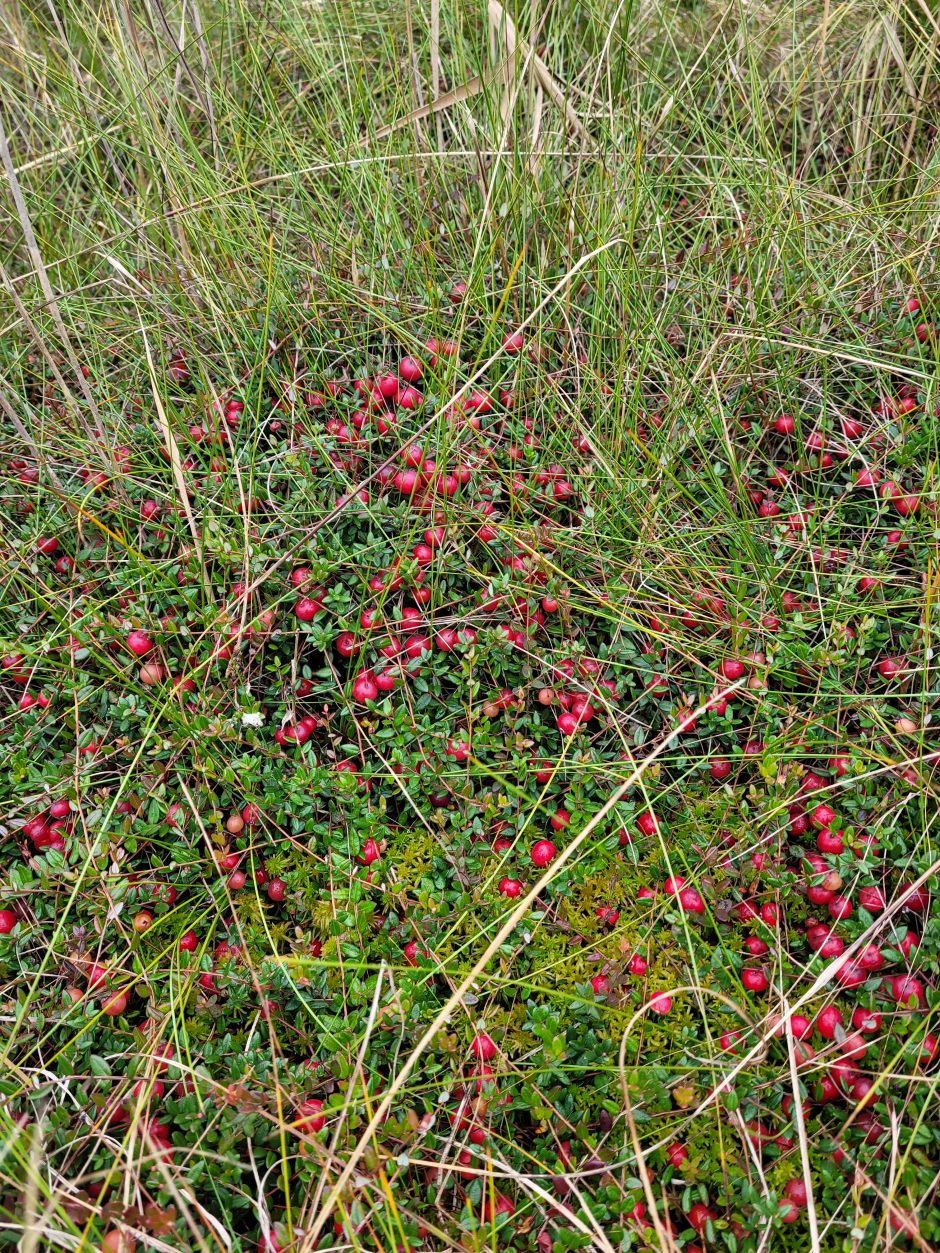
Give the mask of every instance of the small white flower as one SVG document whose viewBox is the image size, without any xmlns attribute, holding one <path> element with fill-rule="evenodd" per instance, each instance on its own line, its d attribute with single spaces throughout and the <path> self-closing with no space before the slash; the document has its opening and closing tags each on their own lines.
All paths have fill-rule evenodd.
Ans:
<svg viewBox="0 0 940 1253">
<path fill-rule="evenodd" d="M 246 712 L 242 714 L 241 722 L 243 726 L 259 727 L 263 726 L 264 720 L 264 715 L 260 712 Z"/>
</svg>

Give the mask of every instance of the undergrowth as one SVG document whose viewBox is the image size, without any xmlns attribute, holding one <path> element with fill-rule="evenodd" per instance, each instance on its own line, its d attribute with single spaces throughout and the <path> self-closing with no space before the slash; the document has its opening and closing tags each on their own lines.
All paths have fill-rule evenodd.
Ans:
<svg viewBox="0 0 940 1253">
<path fill-rule="evenodd" d="M 30 1249 L 539 1249 L 867 1249 L 936 1243 L 938 951 L 935 894 L 936 365 L 936 6 L 499 5 L 101 3 L 9 7 L 3 14 L 0 403 L 2 790 L 0 1240 Z"/>
</svg>

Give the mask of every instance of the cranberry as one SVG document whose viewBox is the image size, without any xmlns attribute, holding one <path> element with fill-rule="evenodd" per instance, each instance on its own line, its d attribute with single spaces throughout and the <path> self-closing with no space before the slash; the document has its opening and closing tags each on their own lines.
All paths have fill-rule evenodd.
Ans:
<svg viewBox="0 0 940 1253">
<path fill-rule="evenodd" d="M 681 909 L 686 913 L 704 914 L 706 911 L 705 903 L 698 891 L 693 888 L 686 887 L 679 891 L 677 898 Z"/>
<path fill-rule="evenodd" d="M 910 883 L 904 883 L 899 888 L 899 896 L 905 909 L 915 913 L 924 913 L 928 908 L 931 897 L 924 886 L 916 887 Z"/>
<path fill-rule="evenodd" d="M 743 987 L 748 991 L 759 993 L 765 991 L 768 986 L 768 981 L 767 976 L 763 969 L 758 967 L 745 967 L 741 973 L 741 979 Z"/>
<path fill-rule="evenodd" d="M 881 888 L 867 886 L 860 889 L 858 893 L 859 906 L 874 914 L 881 913 L 886 907 L 886 900 Z"/>
<path fill-rule="evenodd" d="M 856 1030 L 871 1034 L 880 1032 L 882 1025 L 882 1015 L 873 1011 L 869 1011 L 859 1006 L 853 1011 L 852 1024 Z"/>
<path fill-rule="evenodd" d="M 298 1105 L 295 1116 L 295 1125 L 299 1131 L 305 1134 L 314 1134 L 322 1130 L 326 1123 L 326 1119 L 322 1112 L 324 1101 L 318 1098 L 308 1098 Z"/>
<path fill-rule="evenodd" d="M 657 833 L 659 829 L 659 823 L 657 817 L 651 810 L 640 815 L 637 820 L 637 826 L 642 835 L 651 836 Z"/>
<path fill-rule="evenodd" d="M 129 633 L 126 639 L 126 646 L 135 656 L 140 657 L 144 656 L 154 647 L 149 637 L 144 631 L 138 630 L 134 630 Z"/>
<path fill-rule="evenodd" d="M 841 1012 L 837 1006 L 830 1005 L 823 1008 L 817 1016 L 815 1023 L 817 1031 L 826 1039 L 834 1040 L 837 1028 L 843 1028 L 844 1024 Z"/>
<path fill-rule="evenodd" d="M 537 867 L 542 868 L 547 866 L 554 860 L 557 855 L 557 850 L 555 845 L 549 840 L 542 839 L 536 842 L 533 846 L 531 852 L 531 857 L 532 861 Z"/>
<path fill-rule="evenodd" d="M 485 1062 L 491 1061 L 495 1057 L 497 1052 L 497 1048 L 490 1036 L 482 1032 L 475 1035 L 471 1043 L 470 1050 L 473 1055 L 478 1061 Z"/>
<path fill-rule="evenodd" d="M 888 987 L 892 997 L 903 1008 L 923 1008 L 927 1005 L 923 985 L 919 979 L 911 975 L 899 974 L 888 980 Z"/>
<path fill-rule="evenodd" d="M 295 616 L 302 622 L 310 622 L 314 620 L 322 608 L 322 604 L 318 601 L 306 596 L 302 596 L 296 601 L 294 609 Z"/>
</svg>

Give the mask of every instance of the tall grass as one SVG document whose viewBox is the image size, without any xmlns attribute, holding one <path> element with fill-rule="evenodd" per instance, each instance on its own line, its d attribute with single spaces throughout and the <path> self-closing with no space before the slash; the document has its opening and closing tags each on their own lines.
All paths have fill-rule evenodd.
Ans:
<svg viewBox="0 0 940 1253">
<path fill-rule="evenodd" d="M 334 496 L 310 485 L 298 457 L 270 455 L 263 398 L 290 345 L 312 376 L 321 362 L 354 374 L 378 367 L 394 346 L 454 333 L 472 316 L 481 356 L 436 381 L 441 400 L 480 371 L 529 392 L 527 417 L 564 462 L 576 432 L 592 446 L 585 526 L 560 541 L 576 607 L 631 624 L 637 603 L 664 612 L 722 572 L 731 618 L 743 622 L 745 586 L 761 586 L 761 613 L 780 613 L 784 572 L 845 525 L 859 574 L 877 537 L 821 509 L 792 541 L 770 539 L 740 506 L 742 489 L 765 470 L 762 448 L 745 461 L 730 431 L 788 410 L 808 433 L 817 417 L 912 382 L 935 407 L 936 339 L 914 348 L 883 319 L 936 286 L 940 19 L 931 3 L 575 3 L 363 3 L 69 2 L 7 5 L 0 20 L 3 193 L 0 197 L 0 405 L 9 456 L 34 455 L 53 494 L 83 466 L 113 472 L 115 449 L 134 448 L 136 482 L 172 511 L 180 545 L 164 555 L 141 552 L 138 505 L 120 490 L 106 526 L 72 486 L 58 494 L 60 524 L 102 539 L 130 587 L 177 596 L 181 549 L 189 555 L 194 635 L 217 628 L 221 607 L 208 572 L 217 562 L 253 585 L 286 561 L 317 559 L 341 531 Z M 394 1191 L 375 1164 L 378 1094 L 366 1092 L 370 1042 L 385 1012 L 384 969 L 345 1049 L 343 1128 L 324 1155 L 322 1187 L 293 1202 L 299 1248 L 309 1249 L 366 1161 L 369 1177 L 352 1204 L 374 1224 L 351 1243 L 392 1249 L 403 1241 Z M 32 977 L 6 990 L 2 1081 L 10 1095 L 42 1087 L 51 1119 L 80 1103 L 86 1074 L 60 1078 L 45 1003 L 102 863 L 99 848 L 62 889 L 54 934 Z M 9 1128 L 0 1181 L 23 1208 L 7 1210 L 4 1231 L 23 1230 L 23 1248 L 87 1248 L 98 1230 L 69 1174 L 69 1154 L 46 1154 L 40 1124 L 18 1134 Z M 449 1011 L 475 1017 L 458 997 L 512 987 L 519 1003 L 563 1000 L 568 957 L 517 975 L 512 945 L 466 907 L 450 920 Z M 68 615 L 23 548 L 7 543 L 1 553 L 3 640 L 14 651 L 30 597 L 45 599 L 47 644 L 69 673 L 68 637 L 122 611 L 92 591 Z M 162 431 L 182 437 L 214 398 L 234 386 L 246 400 L 240 449 L 197 499 L 183 496 L 162 452 Z M 761 768 L 769 780 L 846 705 L 865 707 L 852 674 L 825 672 L 807 695 L 800 642 L 782 637 L 793 686 L 779 696 L 789 722 L 767 739 Z M 222 722 L 195 726 L 171 699 L 139 731 L 140 770 L 167 726 L 191 749 L 194 777 L 209 781 L 242 769 Z M 231 1247 L 204 1212 L 214 1162 L 203 1160 L 198 1188 L 186 1173 L 201 1153 L 198 1133 L 186 1162 L 158 1165 L 192 1247 Z M 204 1072 L 183 1006 L 185 987 L 172 979 L 157 994 L 163 1023 L 214 1120 L 224 1085 Z M 533 316 L 533 335 L 562 336 L 570 348 L 565 379 L 550 378 L 538 360 L 499 357 L 502 331 Z M 899 577 L 900 598 L 866 606 L 875 633 L 897 614 L 922 612 L 925 633 L 934 631 L 934 566 Z M 124 1204 L 139 1203 L 143 1147 L 135 1124 L 116 1133 L 90 1118 L 85 1134 L 113 1146 Z M 289 1193 L 286 1137 L 281 1161 L 250 1161 L 236 1192 L 264 1230 L 272 1191 Z M 244 502 L 265 497 L 275 483 L 295 502 L 274 544 L 254 531 Z M 900 452 L 934 490 L 938 451 L 936 424 L 925 419 Z M 28 738 L 7 761 L 13 812 L 40 790 Z M 820 1215 L 815 1247 L 849 1247 L 856 1219 L 848 1196 L 843 1213 Z M 427 1095 L 441 1082 L 422 1054 L 400 1058 L 403 1094 Z M 829 590 L 817 598 L 824 636 L 833 640 L 854 606 Z M 166 385 L 167 365 L 183 352 L 196 388 L 183 402 Z M 911 803 L 931 851 L 936 794 L 926 782 Z M 534 1161 L 529 1183 L 505 1167 L 541 1210 L 552 1164 Z M 690 1109 L 724 1135 L 721 1115 L 693 1074 Z M 753 851 L 782 821 L 783 803 L 753 812 Z M 685 1066 L 678 1026 L 673 1051 L 655 1060 L 673 1084 Z M 299 1030 L 319 1039 L 336 1029 L 316 1004 Z M 709 843 L 716 813 L 692 806 L 687 821 Z M 442 1207 L 429 1239 L 451 1248 L 457 1237 Z M 584 1240 L 609 1249 L 602 1222 L 581 1216 Z M 78 712 L 58 722 L 56 750 L 74 743 Z M 474 298 L 454 314 L 446 295 L 459 279 Z M 659 799 L 656 761 L 640 777 L 641 795 Z M 277 1083 L 277 1030 L 259 1021 L 255 1037 L 268 1033 Z M 703 987 L 690 944 L 686 984 Z M 374 977 L 367 952 L 349 981 Z M 42 406 L 43 385 L 61 392 L 65 402 Z M 204 857 L 198 811 L 187 828 Z M 304 967 L 288 972 L 302 995 Z M 882 709 L 869 715 L 889 735 Z M 609 775 L 611 793 L 630 774 Z M 101 800 L 110 817 L 118 790 Z M 514 780 L 493 776 L 509 797 Z M 600 769 L 579 757 L 573 771 Z"/>
</svg>

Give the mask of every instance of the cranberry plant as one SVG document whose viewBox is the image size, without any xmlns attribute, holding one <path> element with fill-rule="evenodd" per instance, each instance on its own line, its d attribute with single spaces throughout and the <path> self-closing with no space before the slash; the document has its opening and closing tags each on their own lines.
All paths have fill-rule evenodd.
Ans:
<svg viewBox="0 0 940 1253">
<path fill-rule="evenodd" d="M 664 17 L 599 5 L 474 12 L 286 7 L 275 15 L 193 4 L 136 18 L 119 6 L 25 17 L 18 38 L 29 50 L 0 109 L 4 165 L 0 665 L 3 726 L 0 899 L 4 1110 L 0 1240 L 103 1249 L 601 1249 L 930 1248 L 937 1240 L 938 953 L 936 836 L 937 302 L 928 220 L 930 127 L 918 111 L 896 132 L 909 81 L 929 83 L 936 50 L 914 23 L 895 34 L 871 108 L 819 89 L 858 48 L 863 15 L 853 12 L 818 59 L 808 21 L 782 75 L 775 19 L 711 28 L 706 7 Z M 830 138 L 792 123 L 815 100 Z"/>
</svg>

